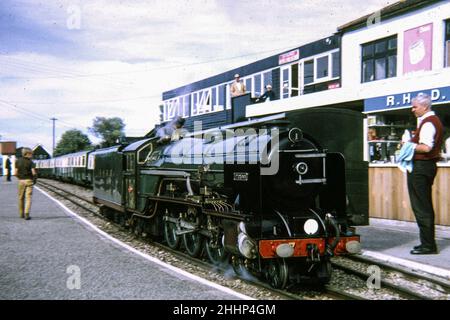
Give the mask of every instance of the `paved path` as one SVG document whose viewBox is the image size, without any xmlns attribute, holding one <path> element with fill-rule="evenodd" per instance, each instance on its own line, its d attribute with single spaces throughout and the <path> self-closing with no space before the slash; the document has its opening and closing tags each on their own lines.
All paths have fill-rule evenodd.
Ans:
<svg viewBox="0 0 450 320">
<path fill-rule="evenodd" d="M 419 230 L 415 222 L 408 222 L 380 219 L 370 219 L 370 226 L 357 227 L 357 231 L 361 236 L 362 249 L 372 252 L 390 257 L 394 257 L 412 262 L 411 267 L 428 270 L 427 266 L 434 267 L 443 270 L 437 270 L 436 274 L 440 275 L 445 274 L 450 275 L 450 227 L 436 226 L 436 238 L 439 254 L 427 255 L 410 255 L 411 248 L 420 243 L 419 238 Z M 422 264 L 423 266 L 417 265 Z"/>
<path fill-rule="evenodd" d="M 219 286 L 214 287 L 183 274 L 148 260 L 99 234 L 70 215 L 57 204 L 35 188 L 34 190 L 31 216 L 32 220 L 26 221 L 18 217 L 17 200 L 17 181 L 14 177 L 12 182 L 8 183 L 2 179 L 0 185 L 0 299 L 155 299 L 164 300 L 168 299 L 187 300 L 240 299 L 245 297 Z M 77 286 L 77 274 L 79 270 L 81 289 L 69 289 Z"/>
</svg>

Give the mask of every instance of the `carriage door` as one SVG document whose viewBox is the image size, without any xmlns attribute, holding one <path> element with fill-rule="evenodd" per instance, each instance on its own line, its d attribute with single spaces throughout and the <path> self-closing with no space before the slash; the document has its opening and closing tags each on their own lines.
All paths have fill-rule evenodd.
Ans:
<svg viewBox="0 0 450 320">
<path fill-rule="evenodd" d="M 136 166 L 135 157 L 135 153 L 127 153 L 125 159 L 126 163 L 125 165 L 124 180 L 124 184 L 125 206 L 127 209 L 136 210 L 136 201 L 135 170 Z"/>
</svg>

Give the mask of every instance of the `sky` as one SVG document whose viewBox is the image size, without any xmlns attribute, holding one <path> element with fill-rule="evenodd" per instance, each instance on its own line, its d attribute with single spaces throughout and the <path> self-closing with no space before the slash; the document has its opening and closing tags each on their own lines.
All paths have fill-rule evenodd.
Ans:
<svg viewBox="0 0 450 320">
<path fill-rule="evenodd" d="M 226 71 L 310 42 L 332 35 L 340 25 L 376 11 L 394 2 L 385 0 L 262 0 L 258 1 L 171 0 L 124 1 L 114 0 L 0 0 L 0 141 L 17 141 L 18 146 L 32 147 L 41 143 L 51 154 L 53 139 L 51 118 L 55 118 L 56 144 L 64 132 L 71 129 L 81 129 L 95 144 L 100 141 L 88 131 L 95 117 L 121 117 L 126 124 L 125 131 L 127 136 L 142 136 L 158 123 L 162 92 Z"/>
</svg>

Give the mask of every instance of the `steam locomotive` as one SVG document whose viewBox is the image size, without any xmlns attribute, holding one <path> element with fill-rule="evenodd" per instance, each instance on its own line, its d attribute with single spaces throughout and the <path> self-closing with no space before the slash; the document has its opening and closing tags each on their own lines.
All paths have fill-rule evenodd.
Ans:
<svg viewBox="0 0 450 320">
<path fill-rule="evenodd" d="M 168 246 L 174 249 L 184 249 L 190 256 L 197 257 L 204 253 L 213 264 L 230 263 L 237 274 L 250 274 L 266 280 L 275 288 L 285 288 L 288 284 L 310 282 L 328 283 L 331 276 L 330 258 L 334 255 L 353 253 L 359 250 L 360 238 L 349 225 L 346 207 L 345 159 L 342 154 L 323 149 L 313 137 L 285 121 L 260 119 L 189 134 L 181 139 L 163 144 L 155 136 L 132 143 L 94 151 L 86 155 L 86 171 L 93 170 L 82 178 L 91 177 L 95 202 L 102 205 L 102 212 L 105 216 L 131 228 L 136 234 L 164 239 Z M 67 170 L 56 169 L 52 172 L 64 172 L 67 177 Z"/>
<path fill-rule="evenodd" d="M 327 284 L 331 275 L 330 256 L 358 251 L 359 238 L 347 224 L 346 214 L 345 175 L 345 162 L 342 154 L 327 152 L 310 136 L 299 129 L 280 122 L 250 121 L 248 122 L 195 133 L 167 144 L 158 142 L 158 138 L 145 139 L 123 147 L 119 146 L 94 152 L 95 162 L 93 174 L 94 201 L 103 205 L 105 214 L 118 221 L 131 226 L 136 233 L 164 238 L 167 245 L 174 249 L 183 248 L 189 255 L 196 257 L 205 252 L 211 263 L 220 264 L 229 261 L 238 274 L 249 273 L 259 277 L 265 277 L 273 287 L 284 288 L 290 283 L 312 280 Z"/>
</svg>

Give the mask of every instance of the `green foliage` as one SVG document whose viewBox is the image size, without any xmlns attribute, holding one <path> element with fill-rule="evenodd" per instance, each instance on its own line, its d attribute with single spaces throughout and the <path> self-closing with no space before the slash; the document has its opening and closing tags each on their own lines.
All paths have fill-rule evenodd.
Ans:
<svg viewBox="0 0 450 320">
<path fill-rule="evenodd" d="M 58 143 L 54 151 L 54 157 L 57 156 L 76 152 L 86 150 L 91 148 L 91 142 L 88 137 L 88 136 L 83 133 L 80 130 L 74 129 L 73 130 L 69 130 L 64 133 Z"/>
<path fill-rule="evenodd" d="M 102 143 L 102 147 L 107 147 L 111 146 L 116 145 L 119 138 L 124 136 L 124 129 L 125 125 L 122 119 L 117 117 L 110 118 L 100 117 L 96 117 L 93 122 L 93 126 L 89 129 L 91 133 L 100 138 L 103 139 Z"/>
</svg>

